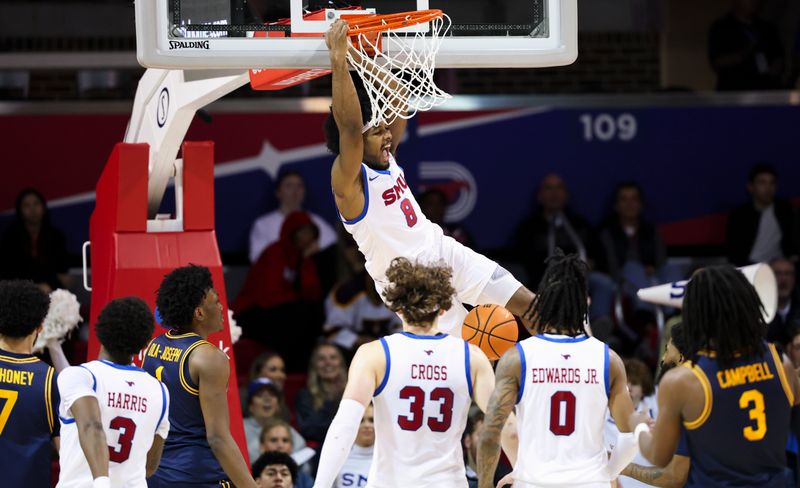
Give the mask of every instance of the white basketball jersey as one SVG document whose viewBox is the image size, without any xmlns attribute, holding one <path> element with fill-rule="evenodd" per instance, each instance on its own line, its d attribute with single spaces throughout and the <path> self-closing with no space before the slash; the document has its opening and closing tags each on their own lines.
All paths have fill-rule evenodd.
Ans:
<svg viewBox="0 0 800 488">
<path fill-rule="evenodd" d="M 96 398 L 100 407 L 101 417 L 109 448 L 109 474 L 111 486 L 123 488 L 146 488 L 146 467 L 147 455 L 156 434 L 165 439 L 169 430 L 168 411 L 168 393 L 161 383 L 140 368 L 121 365 L 102 360 L 95 360 L 79 366 L 67 368 L 58 375 L 58 384 L 61 401 L 59 412 L 61 423 L 60 476 L 57 488 L 91 488 L 93 479 L 88 464 L 80 445 L 77 426 L 70 412 L 71 405 L 81 397 L 91 396 Z"/>
<path fill-rule="evenodd" d="M 424 216 L 405 179 L 403 171 L 398 165 L 393 156 L 389 155 L 389 168 L 385 170 L 376 170 L 362 163 L 362 173 L 365 201 L 362 213 L 353 220 L 343 220 L 345 227 L 353 236 L 360 250 L 366 259 L 365 267 L 376 282 L 379 290 L 385 285 L 385 273 L 394 258 L 405 257 L 412 261 L 418 260 L 423 261 L 429 256 L 436 260 L 441 254 L 440 249 L 442 244 L 443 230 Z"/>
<path fill-rule="evenodd" d="M 469 347 L 465 341 L 448 335 L 419 336 L 404 332 L 381 338 L 386 358 L 386 373 L 374 396 L 375 445 L 373 462 L 368 478 L 368 488 L 414 487 L 418 488 L 467 487 L 461 442 L 471 402 L 472 390 Z"/>
<path fill-rule="evenodd" d="M 608 404 L 609 376 L 608 346 L 597 339 L 583 335 L 576 337 L 548 334 L 541 334 L 517 343 L 521 361 L 521 378 L 517 409 L 519 444 L 518 460 L 514 470 L 515 478 L 520 482 L 538 486 L 566 486 L 576 484 L 609 482 L 610 478 L 606 471 L 607 457 L 604 442 L 605 411 Z"/>
</svg>

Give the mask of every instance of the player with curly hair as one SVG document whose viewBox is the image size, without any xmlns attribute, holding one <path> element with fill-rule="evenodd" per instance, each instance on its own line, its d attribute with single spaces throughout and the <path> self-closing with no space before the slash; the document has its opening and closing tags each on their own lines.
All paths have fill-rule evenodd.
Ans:
<svg viewBox="0 0 800 488">
<path fill-rule="evenodd" d="M 325 439 L 315 486 L 328 488 L 333 484 L 352 447 L 366 406 L 373 402 L 376 439 L 372 467 L 368 477 L 370 486 L 447 487 L 467 486 L 461 441 L 472 399 L 484 410 L 494 385 L 494 375 L 487 357 L 476 347 L 463 340 L 440 332 L 437 325 L 438 320 L 453 304 L 452 270 L 447 266 L 416 264 L 405 258 L 395 258 L 386 273 L 389 283 L 384 292 L 386 303 L 403 319 L 403 331 L 361 346 L 352 361 L 343 398 Z"/>
<path fill-rule="evenodd" d="M 167 413 L 169 409 L 169 396 L 164 386 L 143 370 L 131 365 L 133 357 L 146 345 L 154 330 L 154 320 L 151 310 L 145 302 L 135 296 L 111 300 L 100 313 L 95 328 L 101 346 L 98 359 L 78 366 L 65 368 L 58 377 L 58 387 L 62 401 L 59 408 L 62 435 L 59 488 L 127 486 L 142 488 L 146 486 L 146 478 L 155 471 L 160 461 L 163 446 L 170 429 Z"/>
<path fill-rule="evenodd" d="M 55 413 L 59 403 L 58 392 L 54 385 L 56 374 L 53 368 L 32 355 L 33 346 L 40 331 L 49 307 L 50 298 L 31 281 L 0 281 L 0 398 L 2 407 L 0 413 L 0 470 L 3 474 L 3 486 L 50 486 L 52 442 L 58 447 L 59 439 L 59 425 Z"/>
<path fill-rule="evenodd" d="M 170 435 L 164 446 L 164 458 L 158 470 L 148 481 L 149 488 L 178 486 L 255 488 L 256 484 L 230 431 L 227 392 L 230 369 L 228 357 L 217 347 L 207 341 L 209 335 L 223 329 L 222 307 L 209 270 L 202 266 L 190 265 L 173 270 L 165 277 L 157 291 L 156 302 L 162 325 L 172 330 L 153 339 L 146 351 L 142 367 L 166 386 L 171 395 L 173 407 L 169 412 Z"/>
</svg>

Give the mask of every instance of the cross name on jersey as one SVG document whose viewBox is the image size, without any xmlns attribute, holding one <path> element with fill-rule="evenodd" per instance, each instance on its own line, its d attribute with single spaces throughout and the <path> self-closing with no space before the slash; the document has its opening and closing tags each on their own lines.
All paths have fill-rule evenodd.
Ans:
<svg viewBox="0 0 800 488">
<path fill-rule="evenodd" d="M 388 206 L 398 201 L 403 194 L 409 188 L 405 180 L 403 175 L 399 175 L 397 179 L 397 183 L 382 193 L 382 197 L 384 201 L 385 206 Z"/>
<path fill-rule="evenodd" d="M 147 356 L 157 358 L 158 358 L 160 354 L 160 359 L 163 360 L 173 362 L 177 362 L 180 358 L 183 349 L 169 346 L 164 346 L 162 351 L 160 344 L 152 343 L 148 349 Z"/>
<path fill-rule="evenodd" d="M 0 382 L 26 386 L 31 386 L 35 372 L 27 371 L 20 371 L 2 368 L 0 368 Z"/>
<path fill-rule="evenodd" d="M 147 398 L 125 393 L 113 392 L 108 392 L 108 399 L 107 406 L 111 408 L 119 408 L 133 411 L 143 413 L 147 412 Z"/>
<path fill-rule="evenodd" d="M 774 378 L 767 362 L 750 364 L 726 370 L 718 371 L 716 376 L 720 386 L 723 389 L 745 384 L 769 380 Z"/>
<path fill-rule="evenodd" d="M 531 368 L 531 383 L 557 383 L 559 384 L 572 383 L 599 384 L 598 375 L 596 368 L 587 368 L 583 376 L 580 368 L 560 368 L 555 367 L 551 368 Z"/>
<path fill-rule="evenodd" d="M 443 365 L 434 365 L 412 364 L 411 367 L 411 378 L 414 379 L 440 381 L 447 381 L 447 366 Z"/>
</svg>

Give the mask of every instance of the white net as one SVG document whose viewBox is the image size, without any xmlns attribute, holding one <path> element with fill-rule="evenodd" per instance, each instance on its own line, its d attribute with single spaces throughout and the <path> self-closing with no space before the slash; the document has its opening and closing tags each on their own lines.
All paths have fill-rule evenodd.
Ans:
<svg viewBox="0 0 800 488">
<path fill-rule="evenodd" d="M 365 121 L 365 129 L 383 123 L 390 124 L 398 117 L 409 119 L 419 111 L 427 111 L 452 97 L 437 86 L 434 81 L 435 59 L 443 38 L 449 31 L 451 24 L 450 18 L 444 14 L 442 16 L 431 20 L 429 32 L 398 32 L 390 29 L 379 35 L 384 38 L 379 40 L 376 35 L 359 34 L 355 43 L 357 47 L 350 46 L 347 57 L 350 63 L 356 70 L 362 79 L 370 101 L 372 117 L 369 121 Z"/>
</svg>

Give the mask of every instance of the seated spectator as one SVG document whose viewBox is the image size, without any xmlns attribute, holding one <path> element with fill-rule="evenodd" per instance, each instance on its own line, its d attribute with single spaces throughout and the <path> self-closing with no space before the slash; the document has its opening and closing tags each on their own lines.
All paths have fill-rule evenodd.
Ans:
<svg viewBox="0 0 800 488">
<path fill-rule="evenodd" d="M 783 258 L 778 258 L 771 261 L 770 265 L 776 277 L 778 296 L 777 312 L 772 322 L 768 324 L 767 335 L 767 340 L 780 345 L 790 342 L 789 332 L 795 326 L 800 326 L 800 298 L 795 288 L 795 264 L 790 260 Z"/>
<path fill-rule="evenodd" d="M 250 381 L 254 380 L 258 378 L 267 378 L 273 382 L 278 389 L 283 390 L 286 379 L 285 364 L 283 358 L 277 352 L 267 352 L 258 356 L 252 363 L 250 371 Z"/>
<path fill-rule="evenodd" d="M 343 355 L 336 346 L 329 344 L 320 344 L 314 349 L 309 366 L 308 381 L 307 387 L 299 391 L 296 400 L 296 415 L 300 432 L 307 441 L 312 441 L 321 444 L 324 440 L 328 428 L 335 415 L 347 381 L 347 370 Z"/>
<path fill-rule="evenodd" d="M 638 359 L 623 359 L 628 381 L 628 389 L 636 412 L 647 412 L 652 419 L 658 415 L 654 395 L 653 375 L 647 365 Z M 613 418 L 607 412 L 607 418 L 604 435 L 609 453 L 617 443 L 617 439 L 620 433 Z M 626 476 L 620 476 L 619 485 L 626 487 L 643 487 L 648 486 Z M 632 462 L 644 467 L 653 466 L 639 452 Z"/>
<path fill-rule="evenodd" d="M 636 297 L 637 290 L 663 283 L 677 281 L 684 277 L 681 269 L 666 264 L 666 248 L 656 227 L 642 216 L 643 196 L 641 187 L 633 182 L 626 182 L 617 186 L 615 194 L 614 214 L 607 220 L 600 233 L 600 239 L 604 249 L 610 275 L 619 285 L 623 293 L 634 302 L 636 308 L 647 308 Z"/>
<path fill-rule="evenodd" d="M 462 225 L 446 222 L 446 213 L 449 205 L 447 196 L 444 191 L 436 188 L 430 188 L 421 193 L 418 198 L 418 202 L 423 213 L 428 219 L 441 227 L 445 235 L 449 236 L 464 245 L 472 248 L 474 242 L 469 232 Z"/>
<path fill-rule="evenodd" d="M 282 422 L 288 422 L 288 418 L 284 414 L 287 410 L 283 401 L 282 393 L 274 383 L 267 378 L 257 378 L 251 382 L 248 388 L 247 415 L 243 421 L 250 459 L 255 459 L 261 451 L 261 433 L 271 421 L 278 420 Z M 298 450 L 305 447 L 305 442 L 298 432 L 289 426 L 288 434 L 292 436 L 292 445 L 296 446 Z"/>
<path fill-rule="evenodd" d="M 253 223 L 250 234 L 250 243 L 249 256 L 251 263 L 255 263 L 263 251 L 272 244 L 279 240 L 284 221 L 289 214 L 303 210 L 306 189 L 303 177 L 297 171 L 286 171 L 279 174 L 275 185 L 276 189 L 275 194 L 278 201 L 278 208 L 260 217 Z M 324 250 L 336 242 L 336 235 L 333 229 L 325 220 L 313 213 L 308 213 L 319 231 L 319 248 Z"/>
<path fill-rule="evenodd" d="M 402 328 L 402 322 L 397 315 L 386 307 L 377 291 L 373 279 L 365 270 L 363 270 L 351 279 L 335 288 L 329 295 L 326 301 L 326 312 L 327 316 L 323 330 L 329 341 L 350 353 L 354 352 L 360 345 L 392 333 Z"/>
<path fill-rule="evenodd" d="M 786 59 L 780 33 L 777 26 L 758 17 L 759 0 L 733 0 L 733 8 L 728 14 L 713 23 L 709 31 L 708 52 L 711 67 L 717 75 L 717 91 L 735 91 L 779 89 L 783 87 L 783 77 L 786 67 Z"/>
<path fill-rule="evenodd" d="M 249 271 L 242 289 L 231 307 L 237 311 L 236 319 L 241 323 L 244 334 L 280 352 L 283 357 L 290 361 L 289 369 L 293 371 L 301 370 L 309 355 L 311 341 L 301 341 L 293 340 L 300 334 L 309 337 L 318 337 L 323 318 L 323 300 L 325 289 L 320 271 L 330 266 L 329 261 L 320 261 L 318 229 L 307 213 L 295 211 L 285 219 L 281 232 L 281 239 L 266 249 Z"/>
<path fill-rule="evenodd" d="M 795 323 L 787 330 L 787 336 L 788 340 L 785 344 L 784 350 L 794 366 L 798 371 L 798 375 L 800 375 L 800 323 Z"/>
<path fill-rule="evenodd" d="M 466 472 L 466 476 L 469 488 L 477 488 L 478 484 L 477 469 L 477 455 L 478 445 L 484 422 L 484 413 L 475 408 L 470 411 L 465 429 L 462 435 L 462 447 Z M 512 470 L 506 462 L 499 462 L 495 472 L 494 481 L 495 485 Z"/>
<path fill-rule="evenodd" d="M 297 465 L 288 454 L 280 452 L 266 452 L 259 457 L 252 465 L 252 473 L 257 485 L 261 488 L 289 488 L 294 486 L 294 481 L 297 476 Z"/>
<path fill-rule="evenodd" d="M 372 465 L 373 449 L 375 440 L 374 421 L 374 412 L 373 407 L 371 404 L 365 409 L 354 444 L 348 457 L 335 483 L 334 488 L 361 488 L 366 487 L 369 473 Z"/>
<path fill-rule="evenodd" d="M 19 193 L 16 200 L 16 215 L 0 241 L 0 279 L 22 279 L 34 281 L 46 294 L 57 288 L 69 288 L 69 283 L 66 241 L 62 232 L 51 223 L 45 198 L 40 192 L 32 188 L 28 188 Z"/>
<path fill-rule="evenodd" d="M 777 175 L 773 167 L 765 164 L 757 164 L 751 169 L 747 188 L 751 196 L 751 200 L 732 211 L 728 217 L 727 238 L 728 258 L 733 264 L 740 266 L 760 262 L 768 262 L 778 257 L 796 258 L 798 252 L 795 232 L 793 211 L 789 202 L 776 198 Z"/>
<path fill-rule="evenodd" d="M 306 462 L 314 456 L 315 452 L 309 448 L 295 449 L 293 442 L 292 428 L 289 424 L 280 419 L 271 419 L 266 424 L 260 436 L 260 452 L 280 452 L 291 455 L 298 467 L 294 483 L 294 488 L 311 488 L 313 485 L 313 480 L 309 474 L 310 468 Z"/>
<path fill-rule="evenodd" d="M 577 254 L 589 264 L 591 270 L 588 275 L 589 291 L 591 298 L 590 317 L 593 321 L 593 327 L 601 321 L 610 322 L 609 315 L 612 307 L 614 292 L 614 283 L 609 276 L 599 271 L 606 268 L 600 247 L 588 222 L 582 217 L 569 209 L 567 205 L 569 197 L 565 183 L 559 175 L 551 173 L 542 178 L 537 194 L 538 205 L 534 212 L 519 226 L 516 237 L 517 253 L 528 274 L 527 286 L 531 289 L 536 289 L 545 269 L 545 260 L 553 254 L 556 248 L 561 248 L 565 254 Z M 603 323 L 603 328 L 609 327 Z"/>
</svg>

